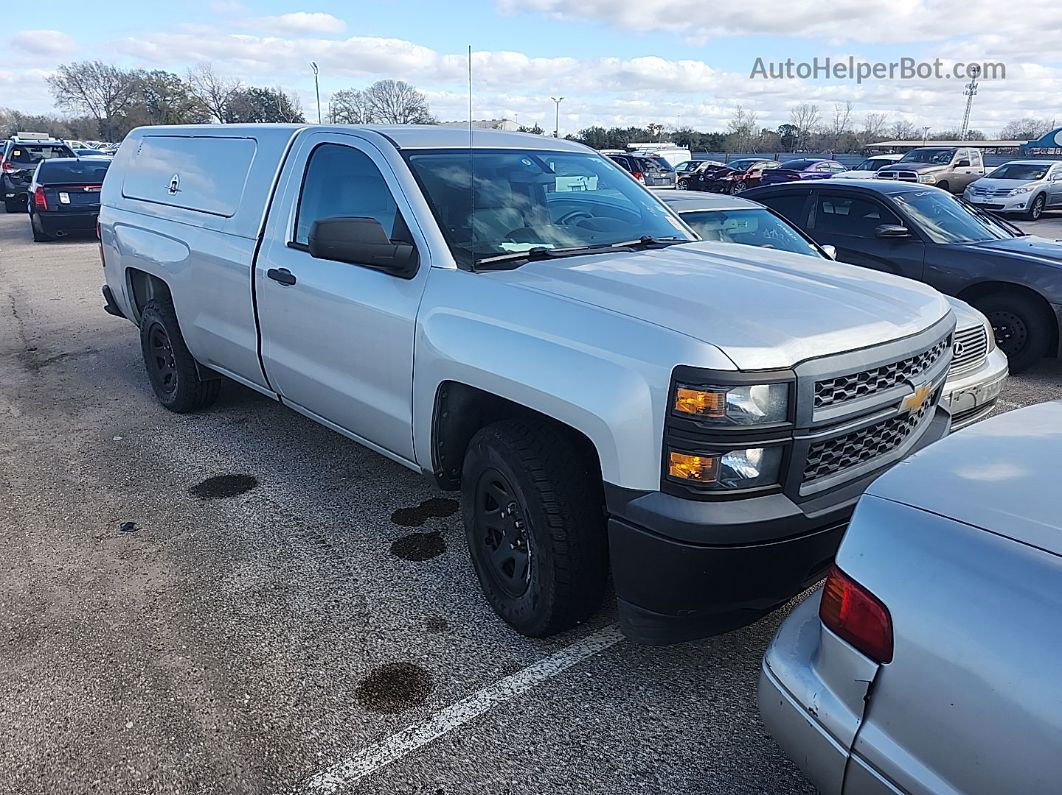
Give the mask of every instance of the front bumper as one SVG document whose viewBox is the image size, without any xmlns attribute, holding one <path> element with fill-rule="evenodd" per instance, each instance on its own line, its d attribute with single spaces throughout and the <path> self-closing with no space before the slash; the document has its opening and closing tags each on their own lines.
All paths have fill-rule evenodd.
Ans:
<svg viewBox="0 0 1062 795">
<path fill-rule="evenodd" d="M 754 622 L 824 576 L 857 501 L 868 485 L 888 467 L 884 466 L 847 483 L 798 502 L 781 493 L 737 499 L 707 501 L 687 499 L 659 492 L 639 492 L 606 485 L 606 501 L 609 512 L 609 546 L 621 630 L 634 641 L 652 645 L 676 643 L 729 631 Z M 913 445 L 907 455 L 946 435 L 951 420 L 946 409 L 938 409 L 922 435 Z"/>
<path fill-rule="evenodd" d="M 1038 194 L 1033 192 L 1012 196 L 1003 197 L 976 195 L 964 192 L 963 197 L 970 203 L 977 207 L 1003 213 L 1018 212 L 1025 212 Z"/>
<path fill-rule="evenodd" d="M 997 348 L 990 352 L 981 365 L 974 369 L 954 377 L 949 377 L 944 386 L 943 400 L 949 403 L 952 416 L 952 431 L 958 430 L 984 418 L 992 411 L 1006 383 L 1009 373 L 1007 356 Z"/>
</svg>

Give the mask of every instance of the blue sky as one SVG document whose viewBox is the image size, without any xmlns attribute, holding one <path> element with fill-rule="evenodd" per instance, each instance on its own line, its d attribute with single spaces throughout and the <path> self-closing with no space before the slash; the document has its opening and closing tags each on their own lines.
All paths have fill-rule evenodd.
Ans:
<svg viewBox="0 0 1062 795">
<path fill-rule="evenodd" d="M 442 119 L 463 118 L 466 104 L 462 57 L 469 43 L 473 47 L 476 115 L 552 125 L 551 95 L 563 95 L 561 132 L 596 123 L 689 125 L 704 129 L 722 129 L 739 104 L 754 112 L 765 127 L 785 122 L 793 105 L 811 101 L 828 121 L 837 106 L 851 102 L 856 123 L 871 113 L 941 128 L 957 126 L 962 113 L 961 82 L 942 80 L 893 81 L 749 80 L 749 72 L 757 56 L 770 60 L 855 57 L 870 62 L 902 58 L 1005 62 L 1008 79 L 982 86 L 972 124 L 992 134 L 1008 120 L 1028 116 L 1062 119 L 1059 79 L 1062 73 L 1062 4 L 1045 0 L 1026 0 L 1020 13 L 1006 13 L 997 0 L 837 0 L 828 6 L 770 0 L 459 0 L 447 3 L 410 0 L 370 3 L 226 0 L 190 0 L 181 4 L 108 2 L 105 16 L 86 12 L 84 3 L 50 2 L 45 8 L 17 2 L 5 10 L 4 49 L 11 56 L 0 63 L 0 105 L 38 112 L 53 108 L 43 79 L 59 62 L 99 58 L 132 67 L 161 68 L 181 73 L 198 62 L 210 61 L 216 70 L 249 83 L 281 86 L 297 92 L 307 112 L 312 108 L 313 86 L 308 61 L 320 62 L 324 102 L 333 90 L 362 86 L 381 77 L 405 79 L 427 92 L 433 112 Z"/>
</svg>

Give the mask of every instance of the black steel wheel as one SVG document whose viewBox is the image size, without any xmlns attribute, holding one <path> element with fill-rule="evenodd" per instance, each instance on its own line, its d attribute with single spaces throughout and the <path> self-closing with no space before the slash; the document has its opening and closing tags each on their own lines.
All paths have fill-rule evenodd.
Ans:
<svg viewBox="0 0 1062 795">
<path fill-rule="evenodd" d="M 214 402 L 220 393 L 221 381 L 220 374 L 204 379 L 184 341 L 174 308 L 167 299 L 151 299 L 141 312 L 140 323 L 142 353 L 149 379 L 156 397 L 165 408 L 178 413 L 186 413 L 205 407 Z"/>
<path fill-rule="evenodd" d="M 993 328 L 997 345 L 1007 355 L 1011 372 L 1021 372 L 1032 366 L 1047 354 L 1049 344 L 1053 336 L 1052 321 L 1047 309 L 1034 297 L 1016 292 L 1005 292 L 986 296 L 972 302 L 989 320 Z"/>
<path fill-rule="evenodd" d="M 532 557 L 526 513 L 517 501 L 515 489 L 498 469 L 490 468 L 483 471 L 476 488 L 474 525 L 476 529 L 474 541 L 481 545 L 480 558 L 486 563 L 485 570 L 499 589 L 511 598 L 518 598 L 526 592 L 530 584 Z"/>
<path fill-rule="evenodd" d="M 561 632 L 588 618 L 601 604 L 607 583 L 608 563 L 603 490 L 599 472 L 571 431 L 543 419 L 505 420 L 480 429 L 469 443 L 462 469 L 462 513 L 471 559 L 486 599 L 498 616 L 523 635 L 541 637 Z"/>
</svg>

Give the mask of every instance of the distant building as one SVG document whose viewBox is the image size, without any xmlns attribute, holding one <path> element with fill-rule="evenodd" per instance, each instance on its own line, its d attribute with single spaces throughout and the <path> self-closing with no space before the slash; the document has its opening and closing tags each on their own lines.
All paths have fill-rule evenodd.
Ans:
<svg viewBox="0 0 1062 795">
<path fill-rule="evenodd" d="M 1022 146 L 1023 153 L 1028 154 L 1062 154 L 1062 128 L 1056 128 L 1046 133 L 1038 139 L 1030 141 Z"/>
<path fill-rule="evenodd" d="M 508 119 L 487 119 L 483 120 L 472 120 L 472 127 L 475 129 L 485 129 L 503 131 L 517 131 L 519 126 L 516 122 Z M 466 120 L 462 121 L 452 121 L 440 122 L 439 126 L 445 127 L 462 128 L 467 128 L 470 123 Z"/>
<path fill-rule="evenodd" d="M 866 145 L 864 149 L 868 152 L 880 151 L 884 152 L 909 150 L 914 148 L 933 147 L 949 148 L 962 147 L 978 149 L 987 152 L 1001 153 L 1018 151 L 1026 142 L 1018 140 L 894 140 L 878 142 Z"/>
</svg>

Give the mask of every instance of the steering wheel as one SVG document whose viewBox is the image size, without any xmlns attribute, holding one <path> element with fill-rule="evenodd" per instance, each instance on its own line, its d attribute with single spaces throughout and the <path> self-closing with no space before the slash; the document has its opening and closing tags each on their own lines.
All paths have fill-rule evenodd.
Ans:
<svg viewBox="0 0 1062 795">
<path fill-rule="evenodd" d="M 559 218 L 557 222 L 558 225 L 571 225 L 577 220 L 592 220 L 595 216 L 591 213 L 585 210 L 577 209 L 568 212 Z"/>
</svg>

